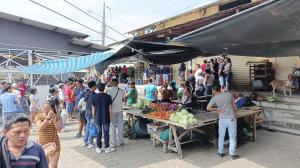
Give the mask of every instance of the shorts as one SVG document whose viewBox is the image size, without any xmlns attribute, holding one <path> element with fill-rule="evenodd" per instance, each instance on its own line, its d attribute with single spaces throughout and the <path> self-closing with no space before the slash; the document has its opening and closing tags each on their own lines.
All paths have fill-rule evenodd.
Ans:
<svg viewBox="0 0 300 168">
<path fill-rule="evenodd" d="M 67 101 L 66 106 L 67 111 L 69 114 L 74 112 L 75 104 L 74 102 L 70 103 L 69 101 L 68 103 Z"/>
<path fill-rule="evenodd" d="M 225 84 L 225 78 L 223 76 L 219 76 L 219 81 L 222 88 Z"/>
<path fill-rule="evenodd" d="M 79 121 L 83 121 L 84 124 L 88 123 L 87 122 L 85 115 L 85 110 L 81 111 L 78 113 L 78 115 Z"/>
<path fill-rule="evenodd" d="M 169 78 L 168 74 L 163 74 L 163 79 L 164 81 L 169 80 Z"/>
</svg>

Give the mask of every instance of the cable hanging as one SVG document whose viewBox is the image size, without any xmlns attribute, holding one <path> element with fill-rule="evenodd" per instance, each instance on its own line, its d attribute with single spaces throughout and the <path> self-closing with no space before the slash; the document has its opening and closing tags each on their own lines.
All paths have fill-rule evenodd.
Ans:
<svg viewBox="0 0 300 168">
<path fill-rule="evenodd" d="M 102 35 L 104 34 L 100 32 L 83 24 L 73 19 L 58 12 L 43 5 L 33 0 L 28 0 L 31 1 L 33 3 L 34 3 L 46 9 L 63 17 L 77 24 L 81 25 L 81 26 L 86 28 L 101 35 Z M 135 51 L 141 54 L 143 54 L 142 52 L 136 49 L 125 44 L 123 43 L 125 42 L 121 42 L 122 44 L 130 49 Z M 104 35 L 104 36 L 113 41 L 118 43 L 119 41 L 116 40 L 106 35 Z"/>
</svg>

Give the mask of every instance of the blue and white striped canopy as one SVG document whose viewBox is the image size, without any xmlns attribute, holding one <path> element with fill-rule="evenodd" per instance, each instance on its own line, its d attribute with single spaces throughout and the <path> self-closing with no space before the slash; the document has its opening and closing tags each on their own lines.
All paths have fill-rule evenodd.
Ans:
<svg viewBox="0 0 300 168">
<path fill-rule="evenodd" d="M 75 72 L 92 66 L 108 59 L 109 58 L 119 50 L 117 50 L 113 49 L 108 51 L 95 53 L 90 55 L 70 58 L 68 59 L 62 59 L 46 61 L 39 64 L 35 64 L 31 66 L 19 68 L 18 71 L 28 74 L 52 75 L 59 74 L 64 74 L 72 72 Z"/>
</svg>

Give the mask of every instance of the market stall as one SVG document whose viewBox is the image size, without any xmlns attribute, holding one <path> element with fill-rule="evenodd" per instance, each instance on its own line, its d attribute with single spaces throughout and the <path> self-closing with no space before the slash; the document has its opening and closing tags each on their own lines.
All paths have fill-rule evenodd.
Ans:
<svg viewBox="0 0 300 168">
<path fill-rule="evenodd" d="M 177 153 L 183 159 L 183 153 L 181 147 L 181 145 L 192 142 L 199 141 L 199 139 L 193 138 L 193 133 L 197 133 L 209 135 L 209 141 L 213 143 L 217 147 L 217 138 L 215 132 L 215 125 L 218 121 L 218 114 L 211 112 L 199 111 L 195 114 L 188 113 L 184 110 L 181 111 L 177 109 L 172 112 L 172 110 L 168 111 L 165 109 L 158 111 L 154 111 L 146 114 L 142 111 L 144 110 L 131 108 L 124 110 L 128 117 L 129 124 L 131 125 L 131 128 L 133 128 L 134 121 L 140 118 L 148 119 L 157 122 L 164 123 L 169 129 L 169 137 L 166 143 L 167 145 L 167 149 L 163 151 L 172 151 Z M 252 140 L 255 141 L 256 137 L 256 118 L 261 111 L 260 107 L 254 106 L 252 107 L 245 107 L 238 110 L 236 114 L 236 118 L 246 118 L 248 121 L 249 127 L 251 127 Z M 190 122 L 178 121 L 173 118 L 181 115 Z M 159 135 L 153 133 L 152 139 L 154 138 L 161 142 Z M 189 139 L 183 138 L 187 136 L 188 135 Z M 201 129 L 205 127 L 209 129 Z"/>
</svg>

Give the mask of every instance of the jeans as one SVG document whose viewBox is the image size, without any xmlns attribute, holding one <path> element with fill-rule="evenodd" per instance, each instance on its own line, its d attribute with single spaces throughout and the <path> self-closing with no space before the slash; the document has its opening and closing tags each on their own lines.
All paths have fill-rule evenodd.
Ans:
<svg viewBox="0 0 300 168">
<path fill-rule="evenodd" d="M 232 88 L 232 73 L 231 72 L 225 75 L 225 81 L 227 89 L 228 90 L 230 91 Z"/>
<path fill-rule="evenodd" d="M 223 87 L 225 85 L 225 81 L 224 77 L 220 75 L 219 78 L 219 82 L 221 87 Z"/>
<path fill-rule="evenodd" d="M 229 141 L 229 154 L 232 155 L 236 155 L 237 137 L 237 123 L 236 119 L 219 119 L 219 130 L 218 147 L 218 152 L 221 154 L 225 153 L 224 152 L 224 142 L 225 134 L 228 127 Z"/>
<path fill-rule="evenodd" d="M 204 94 L 205 96 L 212 95 L 212 86 L 205 86 L 205 93 Z"/>
<path fill-rule="evenodd" d="M 121 112 L 113 112 L 110 126 L 110 143 L 111 147 L 116 147 L 116 145 L 119 145 L 123 143 L 123 113 Z"/>
<path fill-rule="evenodd" d="M 160 74 L 156 74 L 156 79 L 155 83 L 158 87 L 160 83 Z"/>
<path fill-rule="evenodd" d="M 97 136 L 96 145 L 98 148 L 102 148 L 102 131 L 103 129 L 104 137 L 104 144 L 105 144 L 104 148 L 108 148 L 109 146 L 109 131 L 110 123 L 103 123 L 101 124 L 97 124 L 98 133 Z"/>
<path fill-rule="evenodd" d="M 93 138 L 91 134 L 90 133 L 90 128 L 91 130 L 90 126 L 92 121 L 92 114 L 88 113 L 85 113 L 86 122 L 85 131 L 84 140 L 83 138 L 84 143 L 89 144 L 93 144 Z"/>
</svg>

